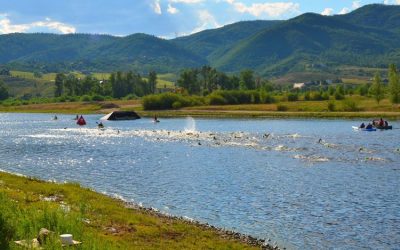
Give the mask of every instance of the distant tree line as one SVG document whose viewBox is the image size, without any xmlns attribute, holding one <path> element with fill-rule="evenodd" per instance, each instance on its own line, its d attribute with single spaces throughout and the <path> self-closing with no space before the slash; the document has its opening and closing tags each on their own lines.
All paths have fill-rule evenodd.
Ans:
<svg viewBox="0 0 400 250">
<path fill-rule="evenodd" d="M 330 100 L 328 104 L 328 110 L 332 111 L 335 109 L 333 100 L 344 100 L 344 111 L 358 111 L 357 103 L 345 97 L 355 95 L 370 97 L 374 98 L 378 103 L 385 98 L 386 93 L 390 94 L 390 100 L 394 103 L 400 103 L 400 85 L 399 74 L 395 65 L 390 65 L 388 75 L 388 85 L 384 85 L 378 72 L 373 79 L 372 83 L 358 84 L 345 84 L 340 81 L 335 81 L 337 84 L 316 84 L 310 87 L 303 89 L 293 89 L 291 84 L 281 85 L 273 85 L 268 81 L 254 76 L 254 73 L 250 70 L 245 70 L 241 72 L 239 76 L 229 76 L 206 65 L 200 69 L 189 69 L 182 72 L 177 82 L 180 87 L 184 89 L 184 95 L 168 93 L 157 95 L 144 96 L 143 103 L 144 108 L 148 110 L 153 109 L 174 109 L 188 106 L 205 105 L 263 104 L 284 101 L 293 102 L 301 100 L 306 101 L 319 101 Z M 283 104 L 279 106 L 284 110 Z"/>
<path fill-rule="evenodd" d="M 200 68 L 188 69 L 182 71 L 179 78 L 177 81 L 177 85 L 182 88 L 186 90 L 190 95 L 201 95 L 205 96 L 216 90 L 251 90 L 264 88 L 268 87 L 271 83 L 266 80 L 256 76 L 252 70 L 244 70 L 240 72 L 239 76 L 234 75 L 230 76 L 213 68 L 209 66 L 204 66 Z"/>
<path fill-rule="evenodd" d="M 55 78 L 55 91 L 54 93 L 55 97 L 66 96 L 82 96 L 87 95 L 110 96 L 114 98 L 122 98 L 128 96 L 135 96 L 139 97 L 150 94 L 155 93 L 157 80 L 157 72 L 151 71 L 145 81 L 140 74 L 132 72 L 119 72 L 111 73 L 109 79 L 101 81 L 90 75 L 86 76 L 82 79 L 73 74 L 58 73 Z"/>
</svg>

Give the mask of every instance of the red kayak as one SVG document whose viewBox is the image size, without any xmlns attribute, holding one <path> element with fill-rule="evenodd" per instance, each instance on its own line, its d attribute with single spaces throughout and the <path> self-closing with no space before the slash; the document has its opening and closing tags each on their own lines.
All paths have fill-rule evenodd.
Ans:
<svg viewBox="0 0 400 250">
<path fill-rule="evenodd" d="M 81 117 L 77 120 L 77 124 L 81 126 L 86 125 L 86 122 L 84 118 L 82 117 L 84 116 L 79 116 Z"/>
</svg>

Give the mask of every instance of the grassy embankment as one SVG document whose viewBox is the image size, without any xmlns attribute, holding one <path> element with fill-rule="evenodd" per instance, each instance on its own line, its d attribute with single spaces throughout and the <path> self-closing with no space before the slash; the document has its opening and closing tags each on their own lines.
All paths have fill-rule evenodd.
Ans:
<svg viewBox="0 0 400 250">
<path fill-rule="evenodd" d="M 36 237 L 41 227 L 46 228 L 54 232 L 44 249 L 61 249 L 57 234 L 68 233 L 73 234 L 74 239 L 84 243 L 78 249 L 217 249 L 258 249 L 231 237 L 222 231 L 200 225 L 196 225 L 180 219 L 163 216 L 153 211 L 144 209 L 128 207 L 126 203 L 81 187 L 77 184 L 59 184 L 40 181 L 36 179 L 22 177 L 0 172 L 0 249 L 19 249 L 13 241 L 22 239 L 31 240 Z"/>
<path fill-rule="evenodd" d="M 334 101 L 335 111 L 328 111 L 328 101 L 308 101 L 282 102 L 271 104 L 251 104 L 235 105 L 203 106 L 189 107 L 177 110 L 153 111 L 144 111 L 139 100 L 122 100 L 108 101 L 99 103 L 93 102 L 52 103 L 48 104 L 38 104 L 14 106 L 0 106 L 0 112 L 16 112 L 39 113 L 58 113 L 73 114 L 106 113 L 116 109 L 126 110 L 133 110 L 138 111 L 141 116 L 152 116 L 156 114 L 160 117 L 189 116 L 220 117 L 301 117 L 306 118 L 310 117 L 341 118 L 369 118 L 384 117 L 387 119 L 400 119 L 400 106 L 391 104 L 388 99 L 381 101 L 379 105 L 373 99 L 359 96 L 353 96 L 352 99 L 356 103 L 358 111 L 346 111 L 346 100 Z M 285 107 L 286 111 L 277 111 L 279 105 Z M 110 103 L 114 104 L 116 108 L 109 108 Z"/>
</svg>

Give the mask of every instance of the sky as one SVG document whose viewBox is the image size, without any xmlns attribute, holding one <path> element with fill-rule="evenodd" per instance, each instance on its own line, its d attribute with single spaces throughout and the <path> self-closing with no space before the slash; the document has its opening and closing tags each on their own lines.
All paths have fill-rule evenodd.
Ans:
<svg viewBox="0 0 400 250">
<path fill-rule="evenodd" d="M 307 12 L 312 12 L 325 15 L 345 14 L 367 4 L 375 3 L 400 5 L 400 0 L 292 0 L 288 1 L 250 0 L 0 0 L 0 34 L 20 32 L 24 33 L 43 32 L 66 34 L 73 33 L 111 34 L 117 36 L 124 36 L 136 33 L 145 33 L 168 39 L 191 34 L 207 29 L 218 28 L 235 22 L 249 20 L 286 20 Z"/>
</svg>

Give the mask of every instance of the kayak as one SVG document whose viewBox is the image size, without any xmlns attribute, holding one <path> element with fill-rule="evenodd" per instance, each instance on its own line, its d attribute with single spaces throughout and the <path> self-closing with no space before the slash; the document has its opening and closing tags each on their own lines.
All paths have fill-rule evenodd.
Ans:
<svg viewBox="0 0 400 250">
<path fill-rule="evenodd" d="M 355 130 L 364 131 L 370 132 L 377 131 L 377 129 L 376 128 L 372 128 L 368 129 L 366 128 L 361 128 L 354 126 L 351 127 Z"/>
<path fill-rule="evenodd" d="M 392 126 L 375 126 L 376 129 L 385 130 L 391 130 L 392 128 Z"/>
<path fill-rule="evenodd" d="M 77 120 L 77 124 L 81 126 L 86 125 L 86 122 L 84 118 L 82 117 L 84 116 L 79 116 L 81 117 Z"/>
</svg>

